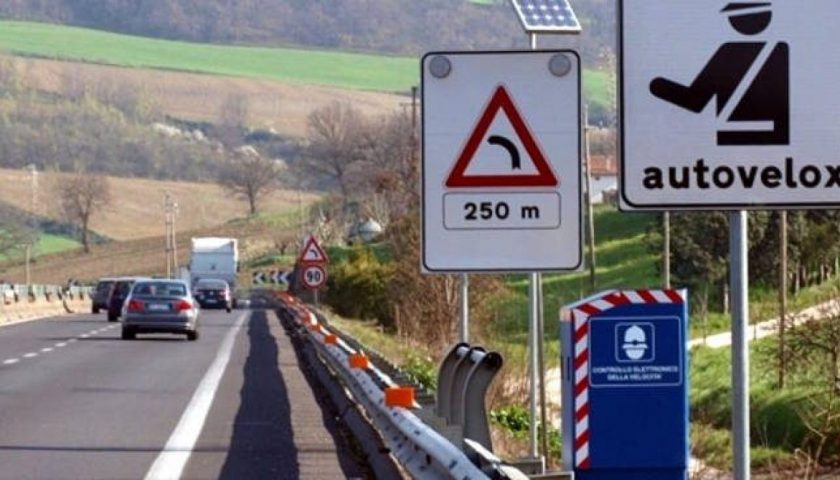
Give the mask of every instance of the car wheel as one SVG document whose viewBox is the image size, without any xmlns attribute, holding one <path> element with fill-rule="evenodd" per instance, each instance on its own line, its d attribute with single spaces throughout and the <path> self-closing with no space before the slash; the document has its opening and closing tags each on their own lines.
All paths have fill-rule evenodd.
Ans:
<svg viewBox="0 0 840 480">
<path fill-rule="evenodd" d="M 97 307 L 92 307 L 92 314 L 98 314 L 100 311 L 101 310 Z"/>
<path fill-rule="evenodd" d="M 226 311 L 227 313 L 231 313 L 232 310 L 231 307 L 227 306 L 229 307 L 226 307 Z"/>
<path fill-rule="evenodd" d="M 119 319 L 118 315 L 115 315 L 109 312 L 108 315 L 108 322 L 115 322 Z"/>
<path fill-rule="evenodd" d="M 188 341 L 195 341 L 199 338 L 199 334 L 197 330 L 192 330 L 194 331 L 188 331 L 186 335 Z"/>
<path fill-rule="evenodd" d="M 124 327 L 122 330 L 121 335 L 122 340 L 133 340 L 136 338 L 136 334 L 133 330 Z"/>
</svg>

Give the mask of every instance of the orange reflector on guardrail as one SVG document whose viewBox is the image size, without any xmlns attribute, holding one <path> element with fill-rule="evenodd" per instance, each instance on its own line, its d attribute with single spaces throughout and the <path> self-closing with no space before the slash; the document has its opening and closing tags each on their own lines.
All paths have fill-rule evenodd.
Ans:
<svg viewBox="0 0 840 480">
<path fill-rule="evenodd" d="M 328 345 L 337 345 L 338 343 L 338 339 L 337 335 L 333 334 L 326 334 L 324 338 L 324 343 Z"/>
<path fill-rule="evenodd" d="M 411 387 L 390 387 L 385 390 L 385 404 L 389 407 L 400 407 L 409 409 L 414 406 L 415 398 L 415 390 Z"/>
<path fill-rule="evenodd" d="M 367 356 L 363 353 L 356 353 L 349 356 L 349 364 L 351 368 L 365 370 L 369 369 L 369 360 Z"/>
<path fill-rule="evenodd" d="M 317 324 L 309 324 L 308 326 L 311 331 L 316 332 L 320 332 L 321 328 L 321 325 Z"/>
</svg>

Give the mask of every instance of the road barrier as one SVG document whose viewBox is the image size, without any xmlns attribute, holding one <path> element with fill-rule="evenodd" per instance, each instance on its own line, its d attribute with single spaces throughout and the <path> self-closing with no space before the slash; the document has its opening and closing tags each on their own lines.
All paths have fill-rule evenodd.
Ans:
<svg viewBox="0 0 840 480">
<path fill-rule="evenodd" d="M 384 442 L 403 469 L 416 479 L 455 479 L 459 480 L 500 479 L 523 479 L 527 477 L 516 469 L 504 464 L 484 445 L 490 445 L 486 413 L 484 409 L 484 393 L 501 365 L 501 358 L 498 354 L 475 351 L 470 355 L 459 359 L 463 369 L 467 371 L 462 382 L 454 379 L 450 388 L 458 391 L 448 397 L 456 400 L 463 413 L 463 429 L 459 438 L 478 437 L 471 441 L 451 440 L 422 419 L 436 417 L 418 403 L 413 386 L 397 383 L 370 358 L 354 339 L 339 331 L 323 324 L 315 313 L 291 295 L 280 293 L 287 318 L 292 318 L 309 341 L 344 384 L 358 404 L 362 406 Z M 463 409 L 464 402 L 470 402 L 471 409 Z M 482 407 L 473 409 L 478 403 Z M 390 365 L 386 369 L 396 368 Z"/>
<path fill-rule="evenodd" d="M 87 287 L 73 286 L 69 288 L 51 285 L 22 285 L 0 284 L 0 325 L 18 322 L 51 316 L 56 316 L 85 311 L 89 306 L 89 302 L 92 289 Z"/>
<path fill-rule="evenodd" d="M 501 355 L 495 352 L 487 352 L 484 348 L 463 343 L 459 343 L 452 348 L 444 358 L 439 369 L 436 409 L 439 416 L 446 420 L 448 424 L 460 427 L 462 438 L 476 442 L 489 452 L 493 452 L 492 443 L 485 402 L 486 393 L 490 384 L 502 367 L 503 361 Z"/>
</svg>

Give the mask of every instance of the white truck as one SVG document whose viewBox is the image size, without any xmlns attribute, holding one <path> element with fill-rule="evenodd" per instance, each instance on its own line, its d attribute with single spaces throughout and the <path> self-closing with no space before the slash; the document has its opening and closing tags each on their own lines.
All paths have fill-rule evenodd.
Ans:
<svg viewBox="0 0 840 480">
<path fill-rule="evenodd" d="M 225 280 L 230 286 L 232 291 L 235 290 L 238 270 L 238 243 L 236 238 L 225 238 L 206 237 L 202 238 L 192 238 L 192 246 L 189 270 L 191 283 L 195 284 L 199 279 L 216 279 Z"/>
</svg>

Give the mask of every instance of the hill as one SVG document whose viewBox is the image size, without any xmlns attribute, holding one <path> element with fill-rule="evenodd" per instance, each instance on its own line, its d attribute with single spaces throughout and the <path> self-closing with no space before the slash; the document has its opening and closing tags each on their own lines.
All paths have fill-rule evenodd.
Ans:
<svg viewBox="0 0 840 480">
<path fill-rule="evenodd" d="M 95 30 L 38 23 L 0 21 L 0 48 L 10 53 L 132 67 L 144 67 L 167 70 L 208 73 L 244 77 L 269 79 L 308 85 L 330 85 L 344 88 L 389 91 L 405 91 L 417 83 L 418 67 L 415 59 L 328 51 L 282 48 L 246 47 L 192 43 L 116 34 Z"/>
<path fill-rule="evenodd" d="M 300 49 L 226 46 L 162 40 L 109 33 L 95 30 L 38 23 L 0 21 L 0 48 L 16 55 L 78 61 L 117 66 L 171 71 L 204 73 L 226 77 L 237 77 L 278 81 L 294 85 L 339 87 L 345 89 L 383 91 L 404 93 L 419 82 L 418 58 L 369 55 L 344 52 Z M 599 107 L 605 107 L 609 102 L 607 74 L 589 69 L 584 72 L 584 87 L 588 98 Z"/>
<path fill-rule="evenodd" d="M 163 236 L 158 236 L 110 243 L 93 246 L 90 254 L 85 254 L 79 249 L 40 256 L 33 262 L 31 270 L 33 283 L 62 284 L 70 277 L 88 283 L 105 276 L 125 275 L 149 276 L 166 274 L 165 240 Z M 179 266 L 188 264 L 189 259 L 190 237 L 209 236 L 232 237 L 239 240 L 240 258 L 245 262 L 277 250 L 277 244 L 293 241 L 297 232 L 295 215 L 280 215 L 234 220 L 218 226 L 187 231 L 181 229 L 177 239 Z M 26 276 L 22 262 L 18 261 L 13 264 L 0 265 L 0 274 L 4 280 L 13 283 L 22 282 Z M 243 273 L 243 285 L 249 284 Z"/>
<path fill-rule="evenodd" d="M 492 49 L 528 46 L 526 40 L 507 0 L 256 0 L 240 1 L 218 0 L 99 0 L 95 2 L 74 0 L 6 0 L 0 3 L 0 18 L 37 20 L 153 37 L 215 43 L 261 44 L 265 45 L 292 44 L 307 46 L 398 53 L 416 55 L 423 51 L 446 48 L 475 49 Z M 583 48 L 586 57 L 595 60 L 604 46 L 613 45 L 614 17 L 614 0 L 588 0 L 572 3 L 588 29 Z"/>
<path fill-rule="evenodd" d="M 190 73 L 176 71 L 118 67 L 92 63 L 62 61 L 34 58 L 16 57 L 17 70 L 25 83 L 38 90 L 60 95 L 66 88 L 68 82 L 77 81 L 94 86 L 107 86 L 139 92 L 148 97 L 164 115 L 174 118 L 194 122 L 217 123 L 224 100 L 235 95 L 243 95 L 249 102 L 249 121 L 255 128 L 272 129 L 281 135 L 300 138 L 306 136 L 307 118 L 311 111 L 335 102 L 350 103 L 367 116 L 387 115 L 400 109 L 400 104 L 409 101 L 405 95 L 368 91 L 352 90 L 335 87 L 293 84 L 264 79 Z"/>
<path fill-rule="evenodd" d="M 164 220 L 162 208 L 165 191 L 173 192 L 179 204 L 180 212 L 177 221 L 178 231 L 207 230 L 226 224 L 232 220 L 246 216 L 248 206 L 243 202 L 232 200 L 228 193 L 215 184 L 149 180 L 136 178 L 108 177 L 113 200 L 107 211 L 92 218 L 92 228 L 96 233 L 114 240 L 131 240 L 162 236 L 164 229 Z M 0 200 L 23 210 L 31 211 L 30 177 L 28 171 L 0 169 L 0 183 L 5 186 L 0 191 Z M 262 210 L 273 212 L 296 212 L 300 205 L 307 206 L 317 199 L 317 195 L 286 190 L 273 192 L 262 204 Z M 40 214 L 48 218 L 60 221 L 64 220 L 54 196 L 53 186 L 66 174 L 56 173 L 42 173 L 39 178 Z"/>
</svg>

